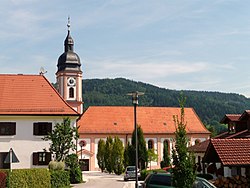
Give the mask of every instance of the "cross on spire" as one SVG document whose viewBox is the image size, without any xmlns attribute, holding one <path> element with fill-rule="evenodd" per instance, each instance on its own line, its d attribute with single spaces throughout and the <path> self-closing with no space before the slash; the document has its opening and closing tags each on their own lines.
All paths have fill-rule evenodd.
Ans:
<svg viewBox="0 0 250 188">
<path fill-rule="evenodd" d="M 68 21 L 67 28 L 68 26 L 68 31 L 70 31 L 70 16 L 68 16 Z"/>
</svg>

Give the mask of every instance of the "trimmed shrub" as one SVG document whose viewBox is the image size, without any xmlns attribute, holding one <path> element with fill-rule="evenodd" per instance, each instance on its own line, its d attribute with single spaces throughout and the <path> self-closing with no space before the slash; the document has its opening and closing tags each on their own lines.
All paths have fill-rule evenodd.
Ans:
<svg viewBox="0 0 250 188">
<path fill-rule="evenodd" d="M 51 175 L 51 188 L 69 188 L 70 186 L 70 176 L 68 172 L 69 171 L 56 170 L 52 170 L 50 171 Z"/>
<path fill-rule="evenodd" d="M 57 162 L 55 161 L 50 161 L 48 165 L 49 170 L 56 170 L 57 166 Z"/>
<path fill-rule="evenodd" d="M 49 169 L 52 170 L 64 170 L 65 168 L 65 163 L 61 161 L 57 162 L 59 161 L 50 161 L 49 165 L 48 166 Z"/>
<path fill-rule="evenodd" d="M 4 172 L 0 172 L 0 188 L 5 188 L 6 186 L 6 182 L 7 174 Z"/>
<path fill-rule="evenodd" d="M 35 169 L 13 169 L 12 172 L 9 173 L 9 187 L 14 188 L 21 188 L 19 187 L 26 188 L 31 188 L 29 187 L 36 188 L 45 188 L 43 187 L 49 188 L 51 187 L 50 182 L 50 174 L 48 170 L 43 168 Z"/>
</svg>

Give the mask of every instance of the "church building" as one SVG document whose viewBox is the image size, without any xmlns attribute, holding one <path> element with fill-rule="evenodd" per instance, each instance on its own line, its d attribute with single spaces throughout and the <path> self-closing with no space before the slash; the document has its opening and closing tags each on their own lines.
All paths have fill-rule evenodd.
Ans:
<svg viewBox="0 0 250 188">
<path fill-rule="evenodd" d="M 64 99 L 77 111 L 82 114 L 77 122 L 80 136 L 77 146 L 77 153 L 79 157 L 84 163 L 83 170 L 99 170 L 96 156 L 98 147 L 98 142 L 101 138 L 105 140 L 109 136 L 113 137 L 117 136 L 123 141 L 124 147 L 129 141 L 131 144 L 131 139 L 134 128 L 134 111 L 133 106 L 129 107 L 125 106 L 91 106 L 83 112 L 82 85 L 82 73 L 80 59 L 78 55 L 74 51 L 74 44 L 73 39 L 70 34 L 70 26 L 68 23 L 68 33 L 64 42 L 65 50 L 63 54 L 59 57 L 57 66 L 58 68 L 56 75 L 59 88 L 59 92 Z M 173 115 L 178 115 L 180 118 L 180 108 L 172 107 L 137 107 L 137 114 L 138 118 L 137 122 L 141 127 L 143 131 L 147 146 L 148 149 L 153 149 L 158 156 L 157 161 L 151 163 L 151 168 L 160 168 L 160 163 L 163 157 L 163 144 L 165 141 L 168 145 L 170 153 L 175 143 L 174 139 L 175 125 L 173 119 Z M 185 120 L 187 123 L 187 132 L 190 140 L 189 145 L 209 139 L 210 133 L 205 127 L 195 112 L 193 108 L 185 108 Z"/>
<path fill-rule="evenodd" d="M 10 164 L 6 160 L 10 150 L 14 152 L 19 162 L 12 164 L 14 168 L 27 168 L 46 167 L 53 156 L 49 151 L 49 142 L 41 139 L 47 134 L 52 131 L 55 125 L 62 122 L 64 117 L 69 117 L 71 121 L 71 126 L 79 126 L 79 133 L 80 137 L 77 141 L 77 152 L 78 156 L 84 163 L 83 170 L 99 170 L 96 157 L 99 139 L 105 139 L 109 136 L 118 136 L 122 141 L 124 146 L 129 142 L 131 143 L 132 132 L 134 131 L 134 109 L 132 105 L 130 106 L 91 106 L 84 111 L 83 107 L 82 88 L 82 74 L 80 58 L 74 51 L 74 42 L 70 32 L 70 24 L 68 21 L 68 32 L 64 44 L 64 51 L 58 59 L 56 76 L 57 84 L 57 90 L 53 87 L 43 74 L 37 75 L 26 75 L 0 74 L 0 168 L 10 168 Z M 158 156 L 158 160 L 149 164 L 153 168 L 159 168 L 163 155 L 163 144 L 167 142 L 170 154 L 175 143 L 174 139 L 175 125 L 173 119 L 174 114 L 180 116 L 180 108 L 172 107 L 143 107 L 139 106 L 137 109 L 137 123 L 143 130 L 146 143 L 148 149 L 153 149 Z M 210 133 L 205 127 L 195 112 L 193 108 L 185 108 L 185 120 L 187 123 L 187 132 L 189 139 L 189 145 L 193 145 L 196 143 L 209 139 Z"/>
</svg>

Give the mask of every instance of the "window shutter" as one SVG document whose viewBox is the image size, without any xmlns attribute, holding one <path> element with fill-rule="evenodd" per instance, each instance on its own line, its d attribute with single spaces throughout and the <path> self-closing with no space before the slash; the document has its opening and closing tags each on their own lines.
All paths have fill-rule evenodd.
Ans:
<svg viewBox="0 0 250 188">
<path fill-rule="evenodd" d="M 51 160 L 51 153 L 50 152 L 46 152 L 45 159 L 45 165 L 48 165 Z"/>
<path fill-rule="evenodd" d="M 37 123 L 33 123 L 33 135 L 39 135 L 39 124 Z"/>
<path fill-rule="evenodd" d="M 38 165 L 39 163 L 39 154 L 36 152 L 34 152 L 33 155 L 33 165 Z"/>
<path fill-rule="evenodd" d="M 52 123 L 48 123 L 48 133 L 51 133 L 52 131 Z"/>
<path fill-rule="evenodd" d="M 12 123 L 11 126 L 11 135 L 16 135 L 16 123 Z"/>
</svg>

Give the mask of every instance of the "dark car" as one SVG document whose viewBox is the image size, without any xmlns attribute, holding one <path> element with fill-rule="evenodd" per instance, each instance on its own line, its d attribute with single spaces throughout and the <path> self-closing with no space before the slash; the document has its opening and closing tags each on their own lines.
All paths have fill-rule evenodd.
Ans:
<svg viewBox="0 0 250 188">
<path fill-rule="evenodd" d="M 142 187 L 145 188 L 174 188 L 172 185 L 172 179 L 171 174 L 163 173 L 152 173 L 147 176 L 145 180 L 142 184 Z M 193 188 L 216 188 L 215 186 L 206 180 L 202 178 L 196 177 L 196 179 L 193 185 Z"/>
</svg>

